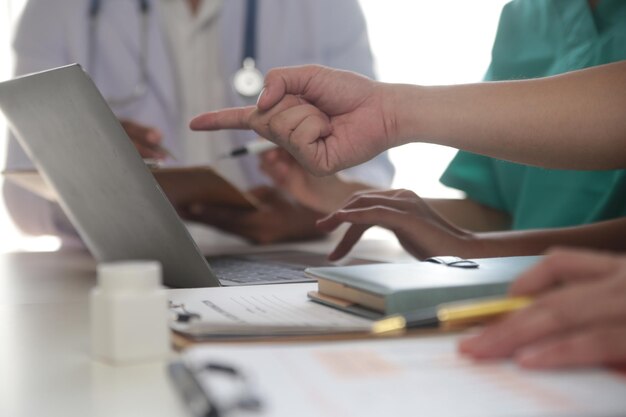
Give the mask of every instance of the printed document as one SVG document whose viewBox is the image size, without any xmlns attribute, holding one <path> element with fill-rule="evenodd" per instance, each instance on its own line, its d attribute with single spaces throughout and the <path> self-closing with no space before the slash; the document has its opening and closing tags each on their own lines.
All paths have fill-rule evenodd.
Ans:
<svg viewBox="0 0 626 417">
<path fill-rule="evenodd" d="M 173 324 L 172 328 L 183 333 L 204 337 L 246 335 L 254 332 L 267 336 L 274 334 L 289 334 L 293 335 L 317 333 L 335 333 L 343 331 L 362 332 L 369 330 L 372 321 L 312 302 L 307 297 L 308 292 L 316 289 L 316 283 L 297 284 L 267 285 L 193 289 L 168 290 L 169 299 L 174 306 L 184 305 L 185 311 L 199 315 L 200 319 L 190 324 Z"/>
<path fill-rule="evenodd" d="M 226 364 L 239 370 L 262 402 L 261 412 L 240 411 L 232 415 L 291 417 L 325 416 L 342 417 L 418 416 L 457 417 L 533 417 L 612 416 L 623 415 L 626 408 L 626 376 L 602 369 L 555 371 L 532 371 L 522 370 L 510 362 L 475 363 L 456 354 L 457 335 L 440 335 L 427 337 L 319 344 L 235 346 L 202 346 L 193 348 L 183 353 L 183 360 L 194 370 L 208 363 Z"/>
</svg>

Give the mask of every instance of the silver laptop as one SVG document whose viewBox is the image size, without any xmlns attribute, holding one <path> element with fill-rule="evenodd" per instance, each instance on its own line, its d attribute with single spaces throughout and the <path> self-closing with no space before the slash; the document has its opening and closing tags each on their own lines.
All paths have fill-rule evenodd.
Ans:
<svg viewBox="0 0 626 417">
<path fill-rule="evenodd" d="M 162 263 L 165 285 L 173 287 L 193 287 L 311 281 L 302 273 L 305 267 L 325 263 L 323 255 L 310 253 L 276 253 L 222 258 L 213 260 L 214 271 L 201 253 L 174 209 L 165 196 L 118 121 L 92 81 L 79 65 L 75 64 L 0 83 L 0 107 L 19 142 L 43 176 L 56 192 L 61 206 L 96 259 L 101 262 L 131 259 L 156 259 Z"/>
</svg>

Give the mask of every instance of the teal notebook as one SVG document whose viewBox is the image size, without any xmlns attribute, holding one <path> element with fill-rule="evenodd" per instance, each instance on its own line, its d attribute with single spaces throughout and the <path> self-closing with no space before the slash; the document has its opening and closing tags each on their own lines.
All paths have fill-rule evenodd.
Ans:
<svg viewBox="0 0 626 417">
<path fill-rule="evenodd" d="M 499 296 L 506 294 L 509 284 L 524 271 L 538 262 L 542 256 L 486 258 L 468 260 L 474 267 L 463 264 L 464 267 L 428 262 L 400 263 L 308 268 L 305 272 L 318 280 L 318 293 L 310 293 L 313 300 L 365 316 L 387 315 L 407 312 L 422 308 L 426 308 L 449 302 L 482 297 Z"/>
</svg>

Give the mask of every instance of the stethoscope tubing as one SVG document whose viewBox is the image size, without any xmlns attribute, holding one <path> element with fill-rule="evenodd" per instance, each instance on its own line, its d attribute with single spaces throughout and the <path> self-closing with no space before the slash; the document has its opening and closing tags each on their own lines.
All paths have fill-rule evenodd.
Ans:
<svg viewBox="0 0 626 417">
<path fill-rule="evenodd" d="M 258 0 L 246 0 L 244 44 L 241 58 L 242 66 L 236 73 L 233 80 L 233 85 L 236 91 L 242 96 L 248 98 L 254 97 L 260 93 L 263 85 L 263 74 L 256 68 L 257 8 Z M 133 102 L 144 96 L 148 89 L 148 42 L 149 16 L 151 12 L 150 0 L 138 0 L 139 9 L 141 16 L 141 30 L 139 66 L 139 79 L 132 90 L 127 96 L 115 98 L 107 97 L 108 104 L 122 106 Z M 89 21 L 89 45 L 88 70 L 94 71 L 97 52 L 96 34 L 98 30 L 98 22 L 102 6 L 102 0 L 90 0 L 88 9 Z M 243 76 L 243 87 L 241 81 Z"/>
<path fill-rule="evenodd" d="M 101 9 L 102 4 L 102 0 L 90 0 L 89 9 L 89 16 L 94 18 L 98 16 Z M 139 8 L 142 13 L 147 13 L 150 9 L 150 0 L 138 0 L 139 4 Z"/>
<path fill-rule="evenodd" d="M 257 0 L 247 0 L 246 7 L 245 35 L 243 53 L 241 60 L 243 63 L 247 57 L 256 61 L 256 36 L 257 14 Z"/>
<path fill-rule="evenodd" d="M 151 12 L 151 7 L 150 0 L 138 0 L 139 9 L 141 17 L 139 60 L 139 79 L 128 95 L 123 97 L 105 97 L 106 101 L 112 106 L 123 106 L 136 101 L 146 94 L 148 90 L 148 42 L 149 16 Z M 98 29 L 98 23 L 102 5 L 102 0 L 90 0 L 88 12 L 89 16 L 88 55 L 88 70 L 95 71 L 95 62 L 97 54 L 97 47 L 96 36 Z"/>
</svg>

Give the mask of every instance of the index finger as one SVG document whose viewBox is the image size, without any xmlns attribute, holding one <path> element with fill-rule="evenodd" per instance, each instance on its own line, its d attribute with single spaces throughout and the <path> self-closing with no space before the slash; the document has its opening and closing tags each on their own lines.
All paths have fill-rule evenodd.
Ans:
<svg viewBox="0 0 626 417">
<path fill-rule="evenodd" d="M 192 119 L 189 126 L 193 130 L 210 130 L 208 131 L 226 129 L 251 129 L 249 122 L 250 116 L 257 108 L 253 106 L 247 106 L 249 107 L 230 108 L 204 113 Z"/>
</svg>

